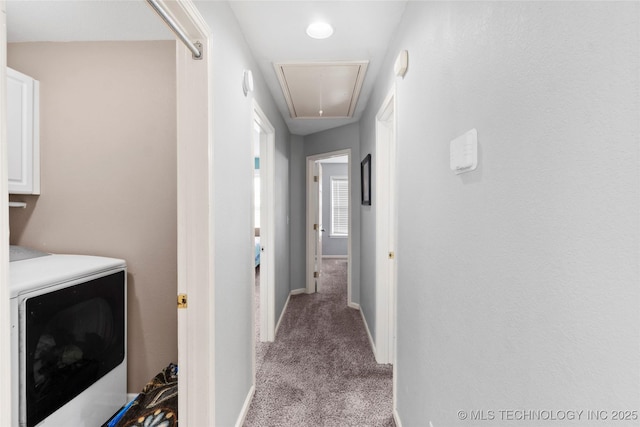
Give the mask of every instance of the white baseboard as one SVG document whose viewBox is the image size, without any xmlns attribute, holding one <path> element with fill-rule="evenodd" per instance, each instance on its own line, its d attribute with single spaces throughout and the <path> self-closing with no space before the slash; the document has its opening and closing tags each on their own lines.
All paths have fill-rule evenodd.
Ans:
<svg viewBox="0 0 640 427">
<path fill-rule="evenodd" d="M 376 355 L 376 348 L 371 334 L 365 317 L 362 310 L 360 310 L 361 316 L 363 320 L 364 324 L 369 340 L 374 356 Z M 356 303 L 351 303 L 354 304 Z M 377 356 L 376 359 L 377 361 Z"/>
<path fill-rule="evenodd" d="M 358 310 L 360 310 L 360 305 L 358 303 L 350 302 L 348 303 L 348 307 Z"/>
<path fill-rule="evenodd" d="M 246 418 L 252 400 L 255 392 L 255 385 L 256 384 L 252 385 L 250 389 L 243 405 L 241 412 L 235 425 L 235 427 L 242 427 Z"/>
<path fill-rule="evenodd" d="M 396 427 L 402 427 L 402 424 L 397 408 L 394 408 L 393 412 L 393 416 Z"/>
<path fill-rule="evenodd" d="M 301 288 L 290 291 L 277 323 L 275 329 L 274 333 L 274 337 L 277 336 L 277 333 L 285 312 L 286 312 L 287 307 L 291 296 L 301 294 L 306 292 L 306 288 Z"/>
</svg>

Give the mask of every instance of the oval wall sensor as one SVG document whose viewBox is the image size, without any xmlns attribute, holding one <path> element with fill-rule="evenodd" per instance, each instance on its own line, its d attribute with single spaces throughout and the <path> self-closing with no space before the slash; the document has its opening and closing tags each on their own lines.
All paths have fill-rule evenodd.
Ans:
<svg viewBox="0 0 640 427">
<path fill-rule="evenodd" d="M 408 50 L 402 50 L 399 54 L 395 62 L 394 67 L 394 71 L 396 75 L 400 77 L 404 77 L 407 71 L 408 67 Z"/>
</svg>

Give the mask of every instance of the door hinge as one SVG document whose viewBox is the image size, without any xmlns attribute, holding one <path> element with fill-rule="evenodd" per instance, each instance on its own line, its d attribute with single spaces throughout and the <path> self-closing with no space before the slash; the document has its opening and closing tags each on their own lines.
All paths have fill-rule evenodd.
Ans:
<svg viewBox="0 0 640 427">
<path fill-rule="evenodd" d="M 388 255 L 389 259 L 395 259 L 395 253 L 392 251 L 390 251 Z"/>
<path fill-rule="evenodd" d="M 314 176 L 314 182 L 319 182 L 319 176 Z"/>
<path fill-rule="evenodd" d="M 177 308 L 180 309 L 186 309 L 187 307 L 187 294 L 178 294 L 177 299 Z"/>
<path fill-rule="evenodd" d="M 319 224 L 314 224 L 313 227 L 313 229 L 317 231 L 318 229 L 319 231 Z"/>
<path fill-rule="evenodd" d="M 318 271 L 314 272 L 314 278 L 319 278 L 320 276 L 320 272 L 316 272 Z"/>
</svg>

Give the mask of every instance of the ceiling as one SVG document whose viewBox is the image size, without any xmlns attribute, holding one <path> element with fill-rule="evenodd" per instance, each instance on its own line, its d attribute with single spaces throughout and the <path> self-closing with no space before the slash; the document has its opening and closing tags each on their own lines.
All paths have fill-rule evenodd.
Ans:
<svg viewBox="0 0 640 427">
<path fill-rule="evenodd" d="M 269 88 L 291 132 L 301 136 L 358 121 L 366 105 L 386 51 L 406 6 L 406 0 L 386 1 L 231 1 L 230 4 Z M 351 118 L 294 119 L 290 117 L 289 111 L 274 69 L 274 63 L 297 61 L 358 61 L 369 60 L 358 103 Z M 312 39 L 306 35 L 307 25 L 318 20 L 324 20 L 334 27 L 334 36 L 324 40 Z"/>
<path fill-rule="evenodd" d="M 110 41 L 133 40 L 175 40 L 174 35 L 152 11 L 145 1 L 105 0 L 101 1 L 81 0 L 6 0 L 7 24 L 7 38 L 8 42 L 61 41 Z"/>
<path fill-rule="evenodd" d="M 366 105 L 386 51 L 406 6 L 406 0 L 373 1 L 326 1 L 322 0 L 256 1 L 233 0 L 229 3 L 261 72 L 291 133 L 305 135 L 358 121 Z M 7 0 L 7 33 L 9 42 L 32 41 L 152 40 L 171 40 L 173 35 L 143 0 Z M 359 98 L 350 118 L 292 118 L 273 64 L 300 61 L 327 62 L 352 61 L 369 61 Z M 325 40 L 312 39 L 305 34 L 307 25 L 317 20 L 325 20 L 334 27 L 333 36 Z M 205 9 L 210 1 L 195 1 L 198 8 Z"/>
<path fill-rule="evenodd" d="M 366 73 L 368 61 L 345 61 L 329 62 L 325 61 L 313 62 L 296 62 L 274 63 L 274 67 L 280 83 L 289 111 L 290 117 L 300 119 L 349 118 L 353 116 Z"/>
</svg>

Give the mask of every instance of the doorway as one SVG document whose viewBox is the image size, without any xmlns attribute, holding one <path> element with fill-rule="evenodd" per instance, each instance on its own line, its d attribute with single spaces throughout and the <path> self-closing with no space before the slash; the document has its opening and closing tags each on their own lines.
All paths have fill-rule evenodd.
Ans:
<svg viewBox="0 0 640 427">
<path fill-rule="evenodd" d="M 209 303 L 213 294 L 213 262 L 209 256 L 213 241 L 213 219 L 211 207 L 212 171 L 212 160 L 210 156 L 212 145 L 210 127 L 212 122 L 210 57 L 209 42 L 210 32 L 207 25 L 190 2 L 178 0 L 174 2 L 162 2 L 189 39 L 200 42 L 203 57 L 197 61 L 193 59 L 193 54 L 180 43 L 176 43 L 175 54 L 176 59 L 175 68 L 177 90 L 180 94 L 177 103 L 178 208 L 178 293 L 189 294 L 189 310 L 178 310 L 178 357 L 180 366 L 179 401 L 180 422 L 186 425 L 211 425 L 214 419 L 213 344 L 213 318 Z M 3 272 L 0 276 L 0 312 L 8 313 L 7 289 L 8 285 L 9 238 L 6 173 L 0 183 L 0 240 L 4 243 L 0 250 L 0 268 Z M 8 332 L 0 334 L 0 372 L 9 372 L 9 332 L 8 317 L 0 316 L 0 329 Z M 0 80 L 5 81 L 6 31 L 5 13 L 2 13 L 0 46 L 2 61 Z M 3 407 L 10 407 L 11 385 L 6 381 L 4 386 L 0 387 L 0 401 Z M 3 411 L 0 415 L 0 425 L 10 425 L 11 411 Z M 3 104 L 0 108 L 0 126 L 5 127 L 6 117 Z M 0 165 L 7 165 L 6 149 L 0 151 Z M 6 94 L 3 88 L 0 92 L 0 98 L 4 99 Z M 4 132 L 0 132 L 0 137 L 4 148 Z M 186 255 L 195 253 L 200 256 L 196 259 Z M 175 295 L 168 301 L 173 301 L 173 310 L 176 304 Z M 5 172 L 7 167 L 0 167 Z"/>
<path fill-rule="evenodd" d="M 252 167 L 254 216 L 252 216 L 251 241 L 254 257 L 252 261 L 256 272 L 254 280 L 259 277 L 257 289 L 255 280 L 253 288 L 259 295 L 258 314 L 254 320 L 258 325 L 260 341 L 273 341 L 275 337 L 275 319 L 274 258 L 275 250 L 274 246 L 275 214 L 274 192 L 275 182 L 274 164 L 275 148 L 275 130 L 255 99 L 252 104 L 252 133 L 253 155 L 251 161 Z M 255 345 L 254 347 L 254 363 L 255 361 Z"/>
<path fill-rule="evenodd" d="M 352 174 L 351 149 L 346 149 L 307 157 L 307 229 L 306 240 L 307 244 L 306 275 L 306 293 L 322 292 L 323 268 L 323 261 L 334 259 L 346 258 L 347 264 L 347 305 L 353 306 L 351 282 L 352 272 L 352 205 L 351 201 L 352 189 Z"/>
</svg>

